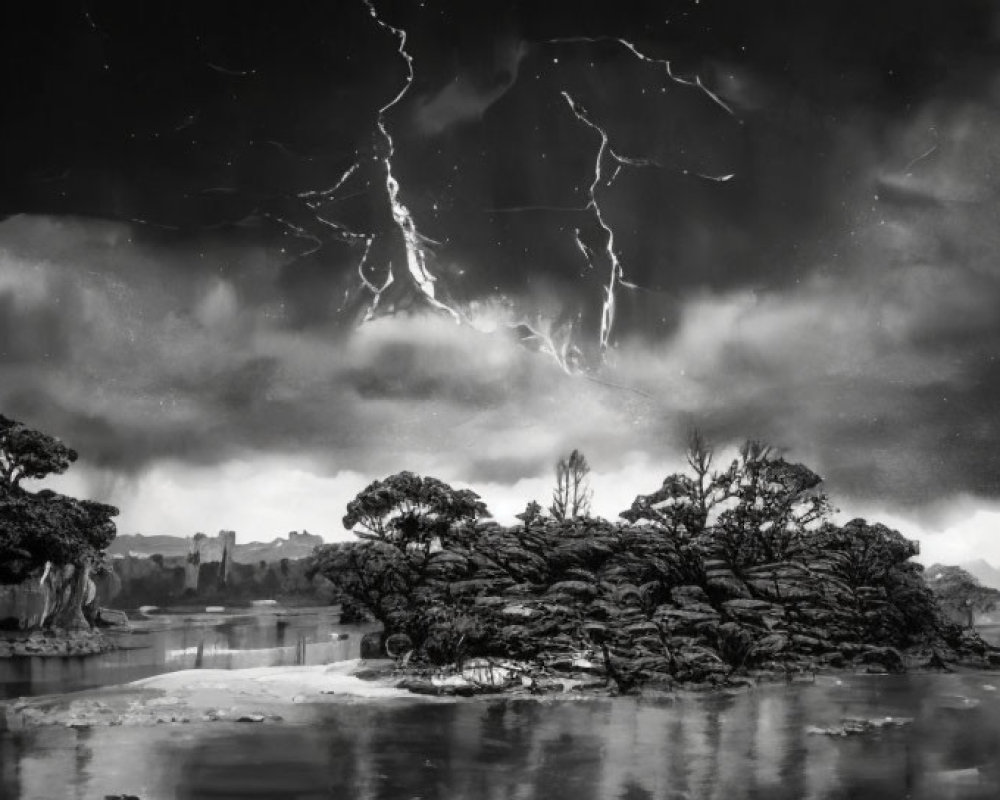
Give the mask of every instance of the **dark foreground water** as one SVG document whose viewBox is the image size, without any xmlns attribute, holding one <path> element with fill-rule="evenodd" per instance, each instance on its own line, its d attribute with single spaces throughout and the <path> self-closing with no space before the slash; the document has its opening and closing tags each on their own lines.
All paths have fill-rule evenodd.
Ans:
<svg viewBox="0 0 1000 800">
<path fill-rule="evenodd" d="M 473 700 L 454 702 L 349 700 L 308 709 L 309 723 L 219 723 L 82 729 L 58 728 L 0 732 L 0 800 L 88 800 L 126 794 L 145 799 L 339 798 L 475 800 L 625 800 L 701 798 L 890 800 L 909 797 L 930 800 L 1000 798 L 1000 674 L 984 674 L 820 677 L 814 685 L 771 686 L 736 695 L 683 696 L 663 703 L 627 699 Z M 99 657 L 0 660 L 0 698 L 69 691 L 129 681 L 160 672 L 198 667 L 231 668 L 331 661 L 358 657 L 361 628 L 338 626 L 336 609 L 271 610 L 253 613 L 166 615 L 149 620 L 121 643 L 129 649 Z M 840 723 L 843 717 L 885 718 L 912 717 L 910 725 L 847 738 L 810 734 L 808 729 Z"/>
<path fill-rule="evenodd" d="M 44 729 L 0 734 L 0 796 L 6 800 L 96 798 L 126 793 L 148 800 L 160 798 L 418 798 L 506 800 L 638 800 L 648 798 L 788 799 L 1000 798 L 1000 674 L 820 677 L 815 685 L 773 686 L 733 696 L 688 696 L 660 703 L 628 699 L 547 701 L 478 699 L 451 703 L 410 701 L 354 702 L 317 707 L 309 724 L 208 723 L 144 728 Z M 914 717 L 909 726 L 845 739 L 809 734 L 809 728 L 838 722 L 843 716 Z"/>
</svg>

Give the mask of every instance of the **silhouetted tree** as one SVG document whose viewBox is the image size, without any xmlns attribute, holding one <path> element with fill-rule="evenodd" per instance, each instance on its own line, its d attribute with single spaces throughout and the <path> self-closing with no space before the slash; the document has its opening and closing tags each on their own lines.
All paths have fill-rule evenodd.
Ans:
<svg viewBox="0 0 1000 800">
<path fill-rule="evenodd" d="M 522 521 L 525 527 L 529 527 L 542 519 L 542 506 L 536 501 L 533 500 L 526 504 L 525 510 L 514 516 Z"/>
<path fill-rule="evenodd" d="M 788 462 L 767 445 L 751 440 L 742 445 L 738 456 L 726 471 L 716 475 L 713 482 L 727 505 L 714 522 L 719 534 L 715 537 L 718 553 L 729 565 L 738 569 L 746 565 L 780 562 L 800 553 L 808 546 L 807 530 L 816 528 L 829 517 L 830 508 L 826 495 L 816 489 L 823 480 L 804 465 Z"/>
<path fill-rule="evenodd" d="M 590 471 L 590 467 L 584 455 L 575 448 L 568 457 L 560 460 L 556 466 L 556 486 L 553 492 L 553 501 L 549 511 L 556 520 L 570 520 L 589 516 L 592 496 L 588 478 Z"/>
</svg>

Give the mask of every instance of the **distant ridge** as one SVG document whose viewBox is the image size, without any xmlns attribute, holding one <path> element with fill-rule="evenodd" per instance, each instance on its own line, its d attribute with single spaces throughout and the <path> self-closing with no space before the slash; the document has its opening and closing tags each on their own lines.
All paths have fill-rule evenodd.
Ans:
<svg viewBox="0 0 1000 800">
<path fill-rule="evenodd" d="M 270 542 L 253 542 L 236 545 L 233 560 L 240 563 L 276 562 L 282 559 L 298 559 L 310 556 L 316 546 L 323 544 L 323 537 L 305 532 L 292 531 L 285 537 L 277 537 Z M 167 557 L 185 556 L 190 552 L 192 537 L 182 537 L 163 535 L 122 534 L 116 537 L 107 551 L 110 555 L 147 557 L 157 554 Z"/>
<path fill-rule="evenodd" d="M 107 549 L 108 553 L 112 555 L 126 555 L 133 554 L 147 556 L 158 554 L 168 557 L 172 556 L 185 555 L 189 552 L 190 544 L 190 538 L 161 535 L 144 536 L 143 534 L 119 534 Z"/>
</svg>

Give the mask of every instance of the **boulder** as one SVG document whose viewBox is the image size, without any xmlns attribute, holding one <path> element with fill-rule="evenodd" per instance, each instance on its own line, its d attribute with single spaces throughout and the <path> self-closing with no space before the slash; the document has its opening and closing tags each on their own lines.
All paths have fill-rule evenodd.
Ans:
<svg viewBox="0 0 1000 800">
<path fill-rule="evenodd" d="M 676 587 L 671 590 L 671 598 L 676 606 L 683 608 L 690 606 L 709 606 L 710 604 L 708 596 L 702 587 L 695 585 L 685 585 Z"/>
<path fill-rule="evenodd" d="M 587 599 L 591 599 L 597 596 L 598 590 L 594 584 L 578 580 L 571 580 L 567 581 L 562 581 L 552 584 L 545 593 L 549 595 L 556 594 L 564 594 L 574 598 Z"/>
<path fill-rule="evenodd" d="M 901 654 L 895 648 L 866 645 L 854 660 L 861 665 L 875 666 L 883 668 L 883 671 L 898 673 L 905 672 L 905 665 Z"/>
</svg>

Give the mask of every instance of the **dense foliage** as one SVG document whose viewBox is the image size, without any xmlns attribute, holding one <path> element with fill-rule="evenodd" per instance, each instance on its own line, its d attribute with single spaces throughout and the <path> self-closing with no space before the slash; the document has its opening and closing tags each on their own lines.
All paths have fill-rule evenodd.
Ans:
<svg viewBox="0 0 1000 800">
<path fill-rule="evenodd" d="M 48 567 L 54 582 L 57 575 L 73 581 L 74 585 L 67 595 L 70 606 L 82 603 L 86 580 L 91 570 L 103 564 L 103 550 L 113 541 L 116 531 L 112 518 L 119 512 L 113 506 L 73 498 L 48 490 L 29 492 L 21 486 L 22 479 L 42 479 L 50 475 L 63 473 L 77 458 L 77 454 L 57 439 L 0 415 L 0 582 L 16 583 Z M 79 616 L 74 609 L 65 609 L 54 603 L 56 617 Z M 68 569 L 52 571 L 52 567 Z"/>
<path fill-rule="evenodd" d="M 514 657 L 548 664 L 597 662 L 623 686 L 652 681 L 714 679 L 751 666 L 785 670 L 807 663 L 839 665 L 855 659 L 895 670 L 903 665 L 898 650 L 918 645 L 946 649 L 960 634 L 944 620 L 912 557 L 917 547 L 892 529 L 858 519 L 841 526 L 831 524 L 828 499 L 818 489 L 821 478 L 802 465 L 791 463 L 760 444 L 749 442 L 725 470 L 712 471 L 712 453 L 696 440 L 688 456 L 692 474 L 671 474 L 654 493 L 638 496 L 619 524 L 592 518 L 561 520 L 543 517 L 537 504 L 530 504 L 514 528 L 441 513 L 416 548 L 389 537 L 326 546 L 317 551 L 317 569 L 385 625 L 386 634 L 407 636 L 417 657 L 444 664 L 475 655 Z M 435 481 L 445 496 L 451 490 Z"/>
<path fill-rule="evenodd" d="M 102 563 L 102 552 L 114 538 L 116 530 L 112 517 L 118 512 L 114 507 L 90 501 L 80 500 L 44 490 L 37 493 L 17 491 L 0 496 L 0 582 L 13 583 L 22 580 L 35 570 L 44 566 L 47 562 L 57 566 L 76 565 L 95 567 Z"/>
<path fill-rule="evenodd" d="M 405 550 L 413 547 L 426 550 L 434 539 L 445 539 L 456 523 L 473 522 L 488 513 L 477 494 L 469 490 L 456 490 L 439 480 L 431 477 L 423 477 L 405 471 L 371 483 L 348 504 L 343 523 L 347 529 L 362 526 L 357 536 L 392 544 Z"/>
</svg>

